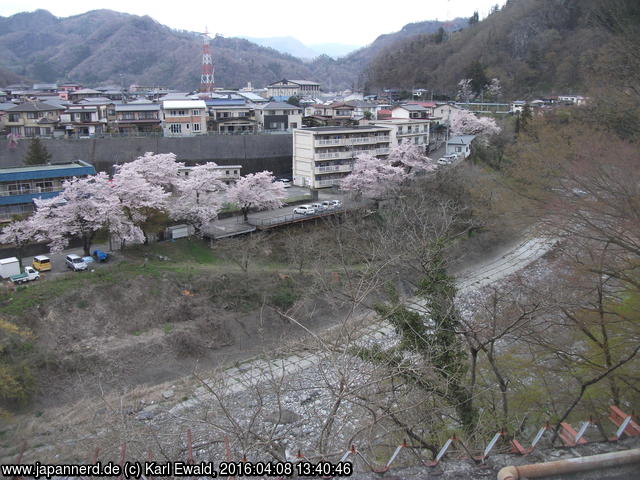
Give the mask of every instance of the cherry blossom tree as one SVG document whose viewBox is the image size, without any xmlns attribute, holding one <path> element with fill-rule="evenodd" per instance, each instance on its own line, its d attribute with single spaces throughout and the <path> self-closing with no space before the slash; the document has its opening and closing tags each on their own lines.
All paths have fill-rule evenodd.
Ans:
<svg viewBox="0 0 640 480">
<path fill-rule="evenodd" d="M 117 217 L 117 213 L 114 209 L 115 201 L 114 194 L 107 175 L 101 172 L 96 175 L 84 178 L 73 178 L 63 183 L 63 191 L 56 197 L 49 199 L 35 199 L 36 209 L 31 222 L 33 237 L 39 241 L 47 241 L 52 252 L 62 251 L 68 245 L 71 238 L 78 237 L 82 238 L 84 254 L 89 255 L 93 239 L 98 231 L 108 226 L 111 218 Z"/>
<path fill-rule="evenodd" d="M 389 159 L 381 159 L 368 154 L 361 154 L 357 156 L 351 173 L 344 178 L 340 184 L 341 189 L 370 198 L 378 199 L 385 195 L 389 189 L 400 184 L 408 175 L 403 166 L 394 166 Z"/>
<path fill-rule="evenodd" d="M 5 244 L 11 244 L 15 245 L 18 251 L 18 257 L 20 268 L 22 268 L 23 247 L 31 241 L 34 237 L 35 231 L 31 218 L 26 218 L 28 219 L 16 220 L 5 226 L 0 234 L 0 243 Z"/>
<path fill-rule="evenodd" d="M 146 243 L 147 239 L 144 229 L 144 224 L 150 217 L 158 212 L 167 211 L 169 207 L 169 201 L 170 193 L 165 191 L 164 187 L 149 182 L 140 174 L 133 171 L 121 171 L 115 175 L 110 183 L 112 189 L 114 205 L 109 224 L 110 233 L 116 237 L 123 247 L 125 242 L 132 243 Z"/>
<path fill-rule="evenodd" d="M 435 170 L 436 166 L 432 159 L 424 155 L 421 149 L 416 145 L 408 140 L 404 140 L 404 141 L 391 149 L 388 159 L 393 166 L 397 166 L 404 167 L 406 173 L 408 174 L 420 171 L 430 171 Z"/>
<path fill-rule="evenodd" d="M 475 135 L 483 137 L 487 137 L 499 133 L 501 129 L 494 120 L 488 117 L 478 117 L 473 113 L 467 110 L 461 109 L 455 109 L 451 111 L 450 121 L 450 133 L 453 135 Z"/>
<path fill-rule="evenodd" d="M 174 191 L 181 178 L 178 171 L 186 166 L 181 162 L 177 162 L 176 155 L 172 153 L 160 154 L 155 154 L 151 152 L 147 152 L 135 160 L 124 164 L 117 167 L 117 172 L 125 176 L 136 174 L 140 175 L 148 182 L 153 185 L 161 186 L 167 191 Z"/>
<path fill-rule="evenodd" d="M 258 173 L 246 175 L 229 188 L 227 195 L 227 200 L 238 205 L 241 209 L 245 222 L 248 221 L 248 212 L 252 207 L 259 210 L 279 208 L 283 205 L 283 200 L 287 197 L 285 187 L 283 182 L 276 182 L 273 174 L 269 171 L 263 171 Z"/>
<path fill-rule="evenodd" d="M 487 95 L 492 98 L 497 98 L 501 95 L 502 89 L 500 81 L 498 78 L 492 78 L 490 82 L 485 86 L 485 90 Z"/>
<path fill-rule="evenodd" d="M 187 176 L 181 177 L 177 184 L 177 191 L 171 200 L 169 211 L 171 218 L 184 221 L 194 227 L 196 235 L 201 235 L 203 228 L 216 218 L 223 205 L 223 194 L 227 188 L 222 179 L 221 173 L 213 167 L 217 166 L 214 162 L 208 163 L 190 168 Z"/>
<path fill-rule="evenodd" d="M 458 88 L 457 99 L 464 102 L 470 102 L 475 96 L 473 92 L 472 79 L 461 79 L 458 84 Z"/>
</svg>

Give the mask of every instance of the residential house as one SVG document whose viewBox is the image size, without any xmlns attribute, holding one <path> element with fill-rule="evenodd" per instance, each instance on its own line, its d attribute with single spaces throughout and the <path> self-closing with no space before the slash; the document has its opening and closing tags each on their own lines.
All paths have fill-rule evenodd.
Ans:
<svg viewBox="0 0 640 480">
<path fill-rule="evenodd" d="M 429 101 L 419 102 L 421 101 L 409 101 L 411 102 L 407 102 L 407 104 L 419 105 L 427 110 L 427 117 L 431 117 L 435 116 L 435 108 L 437 107 L 437 103 Z"/>
<path fill-rule="evenodd" d="M 349 101 L 345 101 L 346 105 L 353 107 L 352 118 L 357 119 L 361 119 L 370 116 L 370 119 L 376 120 L 379 108 L 378 104 L 371 102 L 367 102 L 363 100 L 351 100 Z"/>
<path fill-rule="evenodd" d="M 421 105 L 413 104 L 404 104 L 394 107 L 392 110 L 392 118 L 417 119 L 429 119 L 429 110 Z"/>
<path fill-rule="evenodd" d="M 419 147 L 424 153 L 428 153 L 430 140 L 430 121 L 421 119 L 401 119 L 397 118 L 393 119 L 372 121 L 371 123 L 376 126 L 387 127 L 391 129 L 390 142 L 392 148 L 403 142 L 409 142 Z"/>
<path fill-rule="evenodd" d="M 302 109 L 294 105 L 281 102 L 271 102 L 264 104 L 255 106 L 255 117 L 259 130 L 286 130 L 298 128 L 302 126 Z"/>
<path fill-rule="evenodd" d="M 162 102 L 162 126 L 164 136 L 190 136 L 206 134 L 207 130 L 207 126 L 206 122 L 207 116 L 207 108 L 204 100 L 166 100 Z"/>
<path fill-rule="evenodd" d="M 305 80 L 290 80 L 285 79 L 273 83 L 267 86 L 267 93 L 269 97 L 284 97 L 288 98 L 292 96 L 300 97 L 303 96 L 314 96 L 318 94 L 320 90 L 320 84 L 316 82 Z"/>
<path fill-rule="evenodd" d="M 75 177 L 84 177 L 96 173 L 94 167 L 83 161 L 79 160 L 68 163 L 0 169 L 0 222 L 9 222 L 13 215 L 19 215 L 31 213 L 35 207 L 33 200 L 37 198 L 45 199 L 57 196 L 62 189 L 62 183 L 66 180 Z"/>
<path fill-rule="evenodd" d="M 115 120 L 112 122 L 115 133 L 128 135 L 147 134 L 162 134 L 161 124 L 160 105 L 150 102 L 132 102 L 125 104 L 117 104 L 114 106 L 115 114 Z"/>
<path fill-rule="evenodd" d="M 91 98 L 84 98 L 76 103 L 67 105 L 65 112 L 60 116 L 60 125 L 64 128 L 66 136 L 73 137 L 90 137 L 103 134 L 108 132 L 109 121 L 111 112 L 114 108 L 114 103 L 110 99 L 103 97 L 93 97 Z"/>
<path fill-rule="evenodd" d="M 74 102 L 87 98 L 93 98 L 102 96 L 102 92 L 92 89 L 87 88 L 71 91 L 68 92 L 68 99 Z"/>
<path fill-rule="evenodd" d="M 340 181 L 352 170 L 355 157 L 360 153 L 366 153 L 376 156 L 383 157 L 389 154 L 391 128 L 378 126 L 356 126 L 352 127 L 318 127 L 293 130 L 293 181 L 294 185 L 310 187 L 315 189 L 339 185 Z"/>
<path fill-rule="evenodd" d="M 37 84 L 33 84 L 33 90 L 37 92 L 50 94 L 53 93 L 57 93 L 58 89 L 58 88 L 57 84 L 53 83 L 41 83 Z"/>
<path fill-rule="evenodd" d="M 449 124 L 452 112 L 457 111 L 461 111 L 462 109 L 454 104 L 448 103 L 437 103 L 432 115 L 435 121 L 439 123 Z"/>
<path fill-rule="evenodd" d="M 558 97 L 558 101 L 561 102 L 573 104 L 580 105 L 584 104 L 586 102 L 586 98 L 584 96 L 571 94 L 569 95 L 559 95 Z"/>
<path fill-rule="evenodd" d="M 446 155 L 454 154 L 459 156 L 458 157 L 466 158 L 470 155 L 471 151 L 471 145 L 473 141 L 476 137 L 475 135 L 463 135 L 459 136 L 454 136 L 449 139 L 446 144 Z"/>
<path fill-rule="evenodd" d="M 208 130 L 220 133 L 246 133 L 255 132 L 257 129 L 254 106 L 246 101 L 244 98 L 213 98 L 205 101 L 208 111 Z"/>
<path fill-rule="evenodd" d="M 511 107 L 510 109 L 511 113 L 516 114 L 521 114 L 524 109 L 524 108 L 527 104 L 527 102 L 522 100 L 511 101 Z"/>
<path fill-rule="evenodd" d="M 52 136 L 57 126 L 60 119 L 60 114 L 66 109 L 59 105 L 53 105 L 43 102 L 25 102 L 7 110 L 5 115 L 2 121 L 4 129 L 9 133 L 23 137 L 48 136 Z"/>
</svg>

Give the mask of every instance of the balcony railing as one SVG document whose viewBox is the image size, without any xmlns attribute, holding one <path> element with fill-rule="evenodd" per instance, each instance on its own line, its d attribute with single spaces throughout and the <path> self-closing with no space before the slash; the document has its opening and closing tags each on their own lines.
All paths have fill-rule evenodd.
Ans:
<svg viewBox="0 0 640 480">
<path fill-rule="evenodd" d="M 347 164 L 335 165 L 315 167 L 315 173 L 322 173 L 343 172 L 350 172 L 354 166 L 350 163 Z"/>
<path fill-rule="evenodd" d="M 316 180 L 315 183 L 319 186 L 330 186 L 339 185 L 341 181 L 341 179 L 330 179 L 326 180 Z"/>
<path fill-rule="evenodd" d="M 345 151 L 333 152 L 326 152 L 316 153 L 314 158 L 317 160 L 343 159 L 353 158 L 354 152 L 350 150 L 343 150 Z"/>
<path fill-rule="evenodd" d="M 320 140 L 316 140 L 315 143 L 316 146 L 337 145 L 342 145 L 343 139 L 322 139 Z"/>
</svg>

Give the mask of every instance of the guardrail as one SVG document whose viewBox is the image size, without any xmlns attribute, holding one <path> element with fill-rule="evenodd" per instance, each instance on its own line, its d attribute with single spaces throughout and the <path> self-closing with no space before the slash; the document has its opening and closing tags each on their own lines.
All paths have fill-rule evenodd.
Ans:
<svg viewBox="0 0 640 480">
<path fill-rule="evenodd" d="M 255 219 L 249 218 L 248 223 L 257 227 L 270 227 L 314 219 L 342 213 L 345 211 L 344 207 L 328 210 L 311 215 L 292 213 L 274 217 Z"/>
</svg>

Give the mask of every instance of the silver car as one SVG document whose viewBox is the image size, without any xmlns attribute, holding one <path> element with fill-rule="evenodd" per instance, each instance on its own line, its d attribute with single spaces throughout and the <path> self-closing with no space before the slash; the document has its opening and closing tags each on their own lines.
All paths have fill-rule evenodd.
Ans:
<svg viewBox="0 0 640 480">
<path fill-rule="evenodd" d="M 313 205 L 301 205 L 295 208 L 294 209 L 294 214 L 308 215 L 312 215 L 316 213 L 316 210 L 311 206 Z"/>
<path fill-rule="evenodd" d="M 65 257 L 65 263 L 67 267 L 75 271 L 83 271 L 87 269 L 87 265 L 85 261 L 79 256 L 74 254 L 70 254 Z"/>
</svg>

